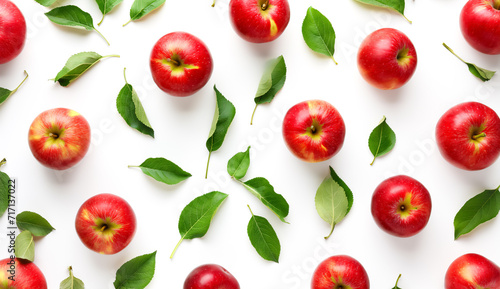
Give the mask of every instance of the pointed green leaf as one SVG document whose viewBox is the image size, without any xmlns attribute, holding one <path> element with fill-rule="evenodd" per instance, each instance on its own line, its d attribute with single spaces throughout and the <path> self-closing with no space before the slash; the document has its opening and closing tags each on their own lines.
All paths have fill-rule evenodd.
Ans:
<svg viewBox="0 0 500 289">
<path fill-rule="evenodd" d="M 46 7 L 48 7 L 54 4 L 57 0 L 34 0 L 38 3 Z"/>
<path fill-rule="evenodd" d="M 236 111 L 234 105 L 229 101 L 217 90 L 215 85 L 214 88 L 216 95 L 216 107 L 214 116 L 213 120 L 206 145 L 207 149 L 209 152 L 209 157 L 207 163 L 206 175 L 205 178 L 207 178 L 208 174 L 208 170 L 210 158 L 212 152 L 217 150 L 221 147 L 228 130 L 231 123 L 234 118 Z"/>
<path fill-rule="evenodd" d="M 336 182 L 330 177 L 327 177 L 321 184 L 316 193 L 315 199 L 316 209 L 320 217 L 331 225 L 331 229 L 329 235 L 324 238 L 326 239 L 330 237 L 336 225 L 346 216 L 348 208 L 348 200 L 345 192 L 343 188 Z"/>
<path fill-rule="evenodd" d="M 196 198 L 185 207 L 181 213 L 179 220 L 178 227 L 181 237 L 170 257 L 172 258 L 180 244 L 185 239 L 191 239 L 203 237 L 207 232 L 210 226 L 212 220 L 219 208 L 228 195 L 218 191 L 214 191 Z"/>
<path fill-rule="evenodd" d="M 336 37 L 335 32 L 331 23 L 322 13 L 310 6 L 302 25 L 302 33 L 304 40 L 310 49 L 314 51 L 325 55 L 331 57 L 335 62 L 335 59 L 333 58 L 335 50 L 335 41 Z"/>
<path fill-rule="evenodd" d="M 386 122 L 386 117 L 384 116 L 379 124 L 370 134 L 368 142 L 369 148 L 374 157 L 374 158 L 371 164 L 372 165 L 377 157 L 384 155 L 391 151 L 394 147 L 396 142 L 396 136 L 394 132 Z"/>
<path fill-rule="evenodd" d="M 60 284 L 60 289 L 84 289 L 84 283 L 79 279 L 75 277 L 74 278 L 72 267 L 69 267 L 69 274 L 70 276 L 62 281 Z"/>
<path fill-rule="evenodd" d="M 460 60 L 467 65 L 468 68 L 471 73 L 478 78 L 484 82 L 489 80 L 493 77 L 496 72 L 497 71 L 493 71 L 482 68 L 479 67 L 474 64 L 465 61 L 454 52 L 449 46 L 444 43 L 443 42 L 443 46 Z"/>
<path fill-rule="evenodd" d="M 73 55 L 68 59 L 65 65 L 57 75 L 54 79 L 54 82 L 58 82 L 62 86 L 67 86 L 77 79 L 88 70 L 102 59 L 109 57 L 119 57 L 118 55 L 114 55 L 102 56 L 97 53 L 93 52 L 82 52 Z"/>
<path fill-rule="evenodd" d="M 143 17 L 159 7 L 165 3 L 165 0 L 135 0 L 130 10 L 130 20 L 126 23 L 122 26 L 124 26 L 130 22 L 133 21 L 137 20 Z"/>
<path fill-rule="evenodd" d="M 4 102 L 19 89 L 21 85 L 25 82 L 28 77 L 28 75 L 26 71 L 24 71 L 25 75 L 26 75 L 25 77 L 19 85 L 13 90 L 12 91 L 7 89 L 3 88 L 0 87 L 0 105 Z"/>
<path fill-rule="evenodd" d="M 2 172 L 0 172 L 0 218 L 4 214 L 8 207 L 9 199 L 9 184 L 10 178 L 6 173 Z"/>
<path fill-rule="evenodd" d="M 243 186 L 255 196 L 266 206 L 270 209 L 278 216 L 281 221 L 286 223 L 285 218 L 289 212 L 289 205 L 285 199 L 281 194 L 277 194 L 274 190 L 273 186 L 266 179 L 261 177 L 257 177 L 246 182 L 242 182 Z"/>
<path fill-rule="evenodd" d="M 115 280 L 113 284 L 116 289 L 143 289 L 150 283 L 154 276 L 155 272 L 156 255 L 156 251 L 152 253 L 139 256 L 132 259 L 123 264 L 117 271 Z"/>
<path fill-rule="evenodd" d="M 38 214 L 33 212 L 28 211 L 24 211 L 16 216 L 17 227 L 22 231 L 29 231 L 35 236 L 45 236 L 54 230 L 55 230 L 49 222 L 44 218 Z"/>
<path fill-rule="evenodd" d="M 55 8 L 45 14 L 51 21 L 57 24 L 65 26 L 76 27 L 81 27 L 89 31 L 94 29 L 93 20 L 90 14 L 82 10 L 78 7 L 73 5 L 68 5 Z"/>
<path fill-rule="evenodd" d="M 403 0 L 355 0 L 361 3 L 379 7 L 384 8 L 388 8 L 394 10 L 402 15 L 407 21 L 411 23 L 411 21 L 404 15 L 405 5 L 405 1 Z"/>
<path fill-rule="evenodd" d="M 479 225 L 496 217 L 500 210 L 500 192 L 499 187 L 494 190 L 486 190 L 467 201 L 456 215 L 454 220 L 455 234 L 455 240 L 462 235 L 469 233 Z"/>
<path fill-rule="evenodd" d="M 252 216 L 248 224 L 247 229 L 247 233 L 249 237 L 251 243 L 261 257 L 266 260 L 271 261 L 278 263 L 281 249 L 280 243 L 278 237 L 271 224 L 263 217 L 254 215 L 250 209 Z"/>
<path fill-rule="evenodd" d="M 395 287 L 391 288 L 394 289 L 400 289 L 402 288 L 398 287 L 398 283 L 401 276 L 401 274 L 399 274 L 399 275 L 396 282 Z"/>
<path fill-rule="evenodd" d="M 143 162 L 140 166 L 135 166 L 141 168 L 142 172 L 160 182 L 170 185 L 176 184 L 192 176 L 191 174 L 183 170 L 178 166 L 174 163 L 164 158 L 149 158 Z M 131 167 L 136 167 L 134 166 L 128 166 Z"/>
<path fill-rule="evenodd" d="M 245 152 L 240 152 L 233 156 L 228 162 L 227 167 L 227 171 L 230 176 L 238 180 L 244 177 L 246 174 L 250 164 L 250 145 Z"/>
<path fill-rule="evenodd" d="M 354 198 L 353 199 L 353 194 L 349 187 L 345 184 L 345 183 L 337 174 L 331 166 L 330 167 L 330 175 L 333 180 L 344 189 L 345 194 L 348 202 L 348 206 L 347 208 L 346 215 L 348 214 L 352 207 Z"/>
<path fill-rule="evenodd" d="M 32 262 L 34 261 L 35 253 L 35 251 L 33 237 L 32 233 L 29 231 L 23 231 L 16 237 L 15 244 L 15 254 L 17 258 L 22 259 L 28 260 Z"/>
<path fill-rule="evenodd" d="M 100 25 L 101 24 L 103 20 L 105 15 L 109 13 L 112 9 L 123 1 L 124 0 L 96 0 L 97 3 L 100 10 L 103 15 L 101 20 L 98 25 Z"/>
<path fill-rule="evenodd" d="M 144 134 L 149 135 L 154 138 L 154 131 L 151 126 L 147 117 L 144 109 L 136 92 L 131 85 L 127 81 L 125 77 L 126 84 L 120 91 L 116 101 L 117 109 L 120 114 L 129 126 L 135 129 Z M 125 69 L 124 74 L 125 76 Z"/>
</svg>

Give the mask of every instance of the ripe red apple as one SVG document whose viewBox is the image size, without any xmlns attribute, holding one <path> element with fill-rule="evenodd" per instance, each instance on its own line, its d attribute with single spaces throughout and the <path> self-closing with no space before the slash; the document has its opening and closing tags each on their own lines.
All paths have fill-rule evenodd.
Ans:
<svg viewBox="0 0 500 289">
<path fill-rule="evenodd" d="M 0 0 L 0 64 L 6 63 L 13 59 L 20 54 L 24 46 L 26 38 L 26 23 L 23 15 L 16 5 L 12 2 L 8 0 Z"/>
<path fill-rule="evenodd" d="M 477 102 L 467 102 L 455 106 L 448 110 L 439 120 L 436 127 L 436 138 L 439 150 L 444 158 L 449 162 L 459 168 L 467 170 L 481 170 L 493 164 L 498 158 L 500 154 L 500 120 L 496 112 L 487 106 Z"/>
<path fill-rule="evenodd" d="M 355 259 L 349 256 L 343 255 L 337 255 L 328 258 L 319 264 L 313 274 L 311 285 L 311 289 L 369 289 L 370 285 L 368 276 L 363 266 Z"/>
<path fill-rule="evenodd" d="M 373 32 L 364 39 L 358 51 L 357 60 L 359 70 L 362 76 L 369 84 L 380 89 L 389 90 L 398 88 L 407 83 L 414 73 L 417 65 L 417 56 L 416 51 L 411 41 L 405 34 L 398 30 L 390 28 L 383 28 Z"/>
<path fill-rule="evenodd" d="M 55 108 L 43 112 L 35 118 L 29 129 L 28 137 L 30 149 L 34 156 L 39 162 L 47 167 L 58 170 L 64 170 L 73 166 L 81 160 L 87 152 L 90 145 L 91 138 L 89 125 L 85 118 L 76 111 L 65 108 Z"/>
<path fill-rule="evenodd" d="M 460 27 L 463 35 L 467 42 L 475 49 L 483 53 L 494 55 L 500 54 L 500 0 L 469 0 L 464 6 L 460 15 Z"/>
<path fill-rule="evenodd" d="M 7 258 L 0 261 L 0 288 L 7 289 L 47 289 L 47 285 L 46 280 L 43 274 L 40 270 L 34 263 L 27 261 L 15 258 Z"/>
<path fill-rule="evenodd" d="M 383 230 L 392 235 L 400 237 L 409 237 L 414 235 L 421 231 L 426 225 L 430 217 L 432 205 L 430 195 L 427 189 L 418 181 L 410 177 L 403 175 L 398 175 L 385 180 L 376 188 L 371 200 L 371 212 L 376 223 Z"/>
<path fill-rule="evenodd" d="M 249 42 L 258 43 L 263 43 L 273 41 L 281 35 L 289 23 L 290 17 L 290 8 L 287 0 L 231 0 L 229 4 L 229 13 L 231 22 L 238 35 Z"/>
<path fill-rule="evenodd" d="M 205 264 L 207 265 L 202 265 L 194 269 L 187 277 L 184 284 L 183 288 L 186 289 L 239 289 L 240 287 L 237 281 L 233 275 L 228 271 L 224 268 L 219 265 L 213 264 Z"/>
<path fill-rule="evenodd" d="M 500 289 L 500 268 L 490 260 L 478 254 L 466 254 L 461 256 L 452 262 L 447 271 L 445 277 L 445 289 L 478 289 L 482 288 L 489 289 Z"/>
<path fill-rule="evenodd" d="M 340 114 L 332 104 L 322 100 L 309 100 L 297 104 L 290 108 L 285 116 L 282 129 L 285 142 L 290 151 L 296 156 L 301 159 L 308 162 L 320 162 L 329 159 L 339 152 L 343 145 L 345 134 L 345 124 Z"/>
<path fill-rule="evenodd" d="M 157 41 L 152 50 L 150 58 L 150 67 L 153 78 L 158 87 L 165 92 L 174 96 L 188 96 L 193 94 L 202 88 L 208 81 L 212 73 L 213 67 L 213 63 L 211 55 L 206 45 L 198 38 L 188 33 L 182 32 L 173 32 L 165 35 Z"/>
<path fill-rule="evenodd" d="M 102 254 L 114 254 L 119 252 L 125 248 L 131 241 L 136 231 L 136 218 L 133 210 L 129 204 L 122 198 L 111 194 L 99 194 L 89 199 L 81 205 L 76 217 L 75 226 L 78 235 L 85 246 L 92 250 Z"/>
</svg>

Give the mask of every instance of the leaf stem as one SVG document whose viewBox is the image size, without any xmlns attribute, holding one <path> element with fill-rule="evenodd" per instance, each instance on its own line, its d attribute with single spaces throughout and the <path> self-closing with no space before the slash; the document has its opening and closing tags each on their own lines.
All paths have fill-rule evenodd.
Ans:
<svg viewBox="0 0 500 289">
<path fill-rule="evenodd" d="M 252 216 L 254 216 L 254 214 L 251 209 L 249 205 L 247 203 L 247 206 Z"/>
<path fill-rule="evenodd" d="M 102 56 L 101 60 L 102 59 L 111 57 L 115 57 L 120 58 L 120 55 L 119 55 L 113 54 L 115 55 L 108 55 Z"/>
<path fill-rule="evenodd" d="M 402 15 L 411 25 L 412 23 L 412 21 L 407 18 L 403 13 Z"/>
<path fill-rule="evenodd" d="M 68 268 L 71 279 L 73 278 L 73 275 L 72 266 L 68 266 L 70 267 Z"/>
<path fill-rule="evenodd" d="M 24 72 L 26 76 L 25 77 L 19 85 L 13 90 L 11 92 L 9 96 L 13 95 L 23 84 L 27 79 L 29 75 L 28 74 L 25 69 Z"/>
<path fill-rule="evenodd" d="M 126 26 L 128 24 L 133 20 L 131 18 L 129 21 L 122 25 L 122 27 Z"/>
<path fill-rule="evenodd" d="M 253 123 L 253 119 L 258 105 L 257 103 L 254 109 L 252 114 L 251 119 L 250 125 L 254 124 Z"/>
<path fill-rule="evenodd" d="M 331 230 L 328 236 L 324 237 L 325 240 L 329 238 L 332 234 L 334 230 L 336 224 L 334 222 L 331 226 Z"/>
<path fill-rule="evenodd" d="M 208 174 L 209 164 L 211 156 L 211 152 L 212 153 L 210 150 L 207 162 L 207 164 L 205 178 L 206 180 L 208 176 Z"/>
<path fill-rule="evenodd" d="M 378 156 L 374 156 L 373 161 L 370 163 L 371 167 L 374 163 L 377 157 Z"/>
<path fill-rule="evenodd" d="M 443 46 L 454 55 L 463 62 L 466 63 L 468 62 L 466 62 L 460 57 L 447 45 L 443 42 Z"/>
<path fill-rule="evenodd" d="M 337 61 L 335 60 L 333 54 L 331 57 L 335 64 L 338 65 Z"/>
<path fill-rule="evenodd" d="M 0 163 L 0 167 L 6 163 L 6 159 L 5 158 L 1 160 Z"/>
<path fill-rule="evenodd" d="M 173 251 L 170 256 L 170 259 L 172 259 L 175 253 L 180 245 L 184 239 L 183 236 L 176 245 Z"/>
<path fill-rule="evenodd" d="M 104 19 L 105 15 L 106 14 L 103 14 L 101 19 L 100 22 L 96 25 L 100 26 Z"/>
<path fill-rule="evenodd" d="M 212 6 L 213 7 L 215 7 L 216 0 L 214 0 Z"/>
<path fill-rule="evenodd" d="M 401 274 L 400 273 L 396 281 L 395 288 L 399 287 L 398 286 L 399 279 L 401 278 Z"/>
<path fill-rule="evenodd" d="M 126 67 L 124 67 L 124 73 L 123 71 L 124 77 L 124 81 L 125 79 L 126 84 L 128 84 L 128 82 L 126 78 L 126 72 L 125 74 L 126 70 Z"/>
<path fill-rule="evenodd" d="M 93 28 L 106 42 L 108 45 L 109 47 L 110 45 L 110 44 L 107 39 L 106 39 L 102 33 L 95 28 Z"/>
</svg>

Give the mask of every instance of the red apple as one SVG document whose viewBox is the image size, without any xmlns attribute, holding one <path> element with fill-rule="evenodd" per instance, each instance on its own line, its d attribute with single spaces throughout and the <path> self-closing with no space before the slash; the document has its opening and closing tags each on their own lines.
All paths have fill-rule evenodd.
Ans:
<svg viewBox="0 0 500 289">
<path fill-rule="evenodd" d="M 40 270 L 34 263 L 27 261 L 19 259 L 13 258 L 14 259 L 8 258 L 0 261 L 0 288 L 5 289 L 47 289 L 47 285 L 46 280 L 43 274 Z"/>
<path fill-rule="evenodd" d="M 500 289 L 500 268 L 490 260 L 478 254 L 465 254 L 453 261 L 446 272 L 445 279 L 445 289 Z"/>
<path fill-rule="evenodd" d="M 213 63 L 211 55 L 206 45 L 198 38 L 188 33 L 182 32 L 173 32 L 165 35 L 157 41 L 152 50 L 150 58 L 150 68 L 154 80 L 160 89 L 169 94 L 175 96 L 188 96 L 193 94 L 202 88 L 208 81 L 212 73 L 213 67 Z"/>
<path fill-rule="evenodd" d="M 469 0 L 462 9 L 460 16 L 460 26 L 463 36 L 470 45 L 477 50 L 483 53 L 494 55 L 500 54 L 500 0 Z"/>
<path fill-rule="evenodd" d="M 363 266 L 356 260 L 350 256 L 342 255 L 336 255 L 328 258 L 319 264 L 313 274 L 311 285 L 311 289 L 369 289 L 370 285 L 368 276 Z"/>
<path fill-rule="evenodd" d="M 500 120 L 497 114 L 489 107 L 480 103 L 474 102 L 466 102 L 453 107 L 444 114 L 439 120 L 436 127 L 436 138 L 439 150 L 445 159 L 452 164 L 459 168 L 467 170 L 480 170 L 486 168 L 494 163 L 498 158 L 500 154 Z"/>
<path fill-rule="evenodd" d="M 311 100 L 299 103 L 290 108 L 285 116 L 283 124 L 283 136 L 286 144 L 289 149 L 294 155 L 303 160 L 309 162 L 320 162 L 331 158 L 340 151 L 343 145 L 345 134 L 345 124 L 339 112 L 328 102 L 321 100 Z"/>
<path fill-rule="evenodd" d="M 213 264 L 207 264 L 198 267 L 193 270 L 187 277 L 184 284 L 183 288 L 186 289 L 239 289 L 240 287 L 237 281 L 233 275 L 224 268 L 219 265 Z"/>
<path fill-rule="evenodd" d="M 12 2 L 7 0 L 0 0 L 0 64 L 6 63 L 18 56 L 21 52 L 24 46 L 26 38 L 26 23 L 23 15 L 16 5 Z"/>
<path fill-rule="evenodd" d="M 385 180 L 376 188 L 371 200 L 371 212 L 376 223 L 381 229 L 390 234 L 399 237 L 409 237 L 414 235 L 421 231 L 426 225 L 430 217 L 432 205 L 430 195 L 427 189 L 418 181 L 410 177 L 403 175 L 398 175 Z"/>
<path fill-rule="evenodd" d="M 90 145 L 91 138 L 89 125 L 85 118 L 76 111 L 65 108 L 55 108 L 43 112 L 35 118 L 30 127 L 28 135 L 30 149 L 36 159 L 42 164 L 50 168 L 58 170 L 64 170 L 73 166 L 81 160 L 87 152 Z"/>
<path fill-rule="evenodd" d="M 411 41 L 405 34 L 398 30 L 390 28 L 384 28 L 375 31 L 366 37 L 363 41 L 359 49 L 357 57 L 358 68 L 362 76 L 368 83 L 377 88 L 385 90 L 396 89 L 407 83 L 414 73 L 417 65 L 417 56 L 416 51 Z"/>
<path fill-rule="evenodd" d="M 114 254 L 119 252 L 125 248 L 131 241 L 136 231 L 136 218 L 134 212 L 129 204 L 123 198 L 110 194 L 99 194 L 89 199 L 81 205 L 76 217 L 75 226 L 78 235 L 85 246 L 92 250 L 102 254 Z"/>
<path fill-rule="evenodd" d="M 290 19 L 290 8 L 287 0 L 231 0 L 229 4 L 229 13 L 231 22 L 237 34 L 247 41 L 255 43 L 263 43 L 273 41 L 281 35 L 287 26 Z"/>
</svg>

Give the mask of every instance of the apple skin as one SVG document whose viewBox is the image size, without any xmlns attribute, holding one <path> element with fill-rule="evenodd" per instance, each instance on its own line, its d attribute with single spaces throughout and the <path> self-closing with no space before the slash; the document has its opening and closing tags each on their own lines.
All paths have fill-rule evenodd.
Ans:
<svg viewBox="0 0 500 289">
<path fill-rule="evenodd" d="M 390 90 L 399 88 L 409 81 L 416 69 L 417 63 L 417 54 L 414 46 L 410 40 L 405 34 L 398 30 L 390 28 L 383 28 L 373 32 L 364 39 L 358 51 L 357 60 L 358 68 L 362 76 L 368 83 L 377 88 L 384 90 Z"/>
<path fill-rule="evenodd" d="M 477 50 L 485 54 L 496 55 L 500 54 L 500 0 L 469 0 L 464 6 L 461 12 L 459 21 L 462 34 L 468 43 Z"/>
<path fill-rule="evenodd" d="M 313 275 L 311 283 L 311 289 L 336 289 L 340 288 L 345 289 L 370 289 L 370 284 L 368 276 L 363 266 L 355 259 L 349 256 L 343 255 L 336 255 L 328 258 L 321 262 L 317 267 Z"/>
<path fill-rule="evenodd" d="M 195 36 L 185 32 L 173 32 L 163 36 L 157 41 L 152 50 L 150 57 L 150 69 L 154 80 L 158 87 L 165 92 L 173 96 L 180 96 L 180 97 L 192 95 L 205 86 L 211 76 L 213 69 L 213 61 L 210 53 L 207 47 L 200 39 Z"/>
<path fill-rule="evenodd" d="M 481 288 L 496 289 L 500 289 L 500 268 L 490 260 L 480 255 L 471 253 L 461 256 L 452 262 L 447 271 L 445 277 L 445 289 L 476 289 Z"/>
<path fill-rule="evenodd" d="M 92 197 L 82 204 L 76 216 L 75 225 L 76 230 L 79 237 L 86 247 L 98 253 L 108 255 L 117 253 L 124 249 L 131 241 L 136 231 L 136 217 L 134 212 L 130 205 L 122 198 L 112 194 L 100 194 Z"/>
<path fill-rule="evenodd" d="M 483 104 L 476 102 L 466 102 L 453 107 L 443 114 L 436 126 L 436 139 L 439 150 L 444 158 L 456 167 L 466 170 L 481 170 L 487 168 L 497 160 L 500 155 L 500 119 L 494 110 Z"/>
<path fill-rule="evenodd" d="M 198 267 L 191 271 L 187 277 L 184 284 L 183 289 L 238 289 L 240 288 L 239 284 L 233 275 L 228 271 L 220 265 L 212 264 L 206 264 Z"/>
<path fill-rule="evenodd" d="M 283 122 L 282 131 L 285 142 L 288 148 L 295 156 L 307 162 L 321 162 L 329 159 L 339 152 L 343 145 L 345 134 L 345 124 L 340 114 L 334 106 L 327 102 L 322 100 L 309 100 L 297 104 L 288 110 Z"/>
<path fill-rule="evenodd" d="M 23 14 L 13 2 L 6 0 L 0 0 L 0 64 L 7 63 L 19 55 L 23 49 L 26 38 L 26 23 Z"/>
<path fill-rule="evenodd" d="M 283 33 L 289 22 L 290 18 L 290 8 L 287 0 L 231 0 L 229 4 L 229 14 L 232 25 L 238 35 L 247 41 L 254 43 L 264 43 L 272 41 L 279 37 Z"/>
<path fill-rule="evenodd" d="M 65 108 L 55 108 L 43 112 L 35 118 L 30 127 L 28 135 L 29 146 L 34 156 L 41 164 L 52 169 L 59 170 L 65 170 L 77 164 L 86 154 L 89 148 L 91 139 L 91 130 L 89 125 L 85 118 L 77 112 L 73 110 Z"/>
<path fill-rule="evenodd" d="M 371 213 L 376 223 L 381 229 L 390 234 L 399 237 L 408 237 L 413 236 L 421 231 L 427 224 L 430 217 L 432 206 L 431 198 L 427 189 L 418 181 L 410 177 L 403 175 L 398 175 L 385 180 L 376 188 L 371 200 Z"/>
<path fill-rule="evenodd" d="M 9 289 L 47 289 L 47 283 L 45 278 L 43 274 L 40 270 L 34 263 L 27 261 L 15 258 L 13 259 L 7 258 L 0 261 L 0 288 Z M 9 277 L 13 275 L 8 270 L 15 270 L 13 280 L 15 281 L 9 280 Z"/>
</svg>

